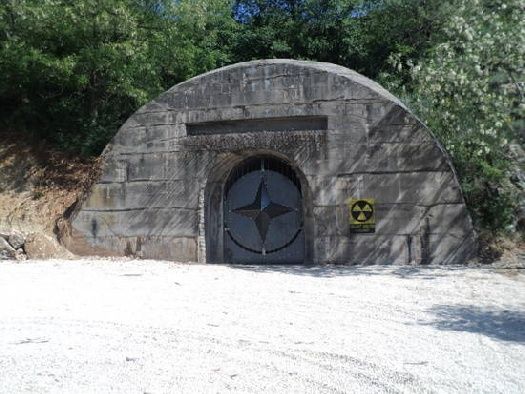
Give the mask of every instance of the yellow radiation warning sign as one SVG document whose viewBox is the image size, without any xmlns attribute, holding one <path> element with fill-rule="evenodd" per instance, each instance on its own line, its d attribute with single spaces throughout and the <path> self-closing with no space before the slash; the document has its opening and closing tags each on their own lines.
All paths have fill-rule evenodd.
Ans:
<svg viewBox="0 0 525 394">
<path fill-rule="evenodd" d="M 350 223 L 350 231 L 354 233 L 375 233 L 375 199 L 365 198 L 356 199 L 352 198 L 348 200 Z"/>
</svg>

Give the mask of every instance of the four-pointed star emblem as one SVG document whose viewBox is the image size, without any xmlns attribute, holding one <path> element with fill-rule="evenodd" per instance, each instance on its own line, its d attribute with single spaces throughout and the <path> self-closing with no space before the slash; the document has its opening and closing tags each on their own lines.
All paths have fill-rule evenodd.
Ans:
<svg viewBox="0 0 525 394">
<path fill-rule="evenodd" d="M 263 242 L 265 242 L 268 230 L 272 219 L 285 214 L 294 210 L 295 209 L 275 203 L 271 199 L 263 179 L 261 179 L 255 199 L 251 204 L 238 208 L 234 209 L 233 212 L 240 214 L 253 220 L 257 228 Z"/>
</svg>

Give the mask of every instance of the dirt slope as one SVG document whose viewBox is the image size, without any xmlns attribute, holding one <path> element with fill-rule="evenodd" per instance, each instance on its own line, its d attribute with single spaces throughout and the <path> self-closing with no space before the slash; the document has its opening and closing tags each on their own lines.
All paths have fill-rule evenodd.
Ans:
<svg viewBox="0 0 525 394">
<path fill-rule="evenodd" d="M 97 159 L 88 159 L 65 155 L 51 149 L 46 144 L 33 142 L 25 136 L 17 133 L 2 133 L 0 140 L 0 230 L 19 230 L 26 234 L 35 232 L 53 235 L 57 219 L 76 201 L 80 193 L 90 185 L 91 180 L 95 178 L 99 167 Z"/>
</svg>

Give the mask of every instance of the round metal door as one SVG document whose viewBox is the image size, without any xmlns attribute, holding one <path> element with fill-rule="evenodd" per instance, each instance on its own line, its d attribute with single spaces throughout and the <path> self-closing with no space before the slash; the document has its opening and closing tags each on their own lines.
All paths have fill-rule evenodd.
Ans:
<svg viewBox="0 0 525 394">
<path fill-rule="evenodd" d="M 263 157 L 251 159 L 235 169 L 230 176 L 225 188 L 224 205 L 224 233 L 225 261 L 233 263 L 258 264 L 295 264 L 304 262 L 304 242 L 302 201 L 300 184 L 293 171 L 288 165 L 277 160 Z"/>
</svg>

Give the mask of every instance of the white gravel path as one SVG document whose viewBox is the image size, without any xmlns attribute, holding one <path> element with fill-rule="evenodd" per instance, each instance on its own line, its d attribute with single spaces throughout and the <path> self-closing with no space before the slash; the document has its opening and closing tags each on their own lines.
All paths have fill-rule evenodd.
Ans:
<svg viewBox="0 0 525 394">
<path fill-rule="evenodd" d="M 363 267 L 359 268 L 246 267 L 186 265 L 154 261 L 123 261 L 81 260 L 0 264 L 0 392 L 126 393 L 277 392 L 311 393 L 328 392 L 452 392 L 525 393 L 525 272 L 464 268 Z"/>
</svg>

